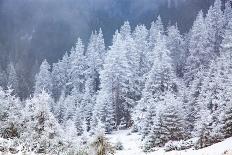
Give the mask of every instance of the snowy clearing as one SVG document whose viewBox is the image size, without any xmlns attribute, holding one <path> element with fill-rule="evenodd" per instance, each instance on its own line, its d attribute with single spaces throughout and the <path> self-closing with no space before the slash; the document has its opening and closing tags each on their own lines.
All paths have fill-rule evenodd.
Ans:
<svg viewBox="0 0 232 155">
<path fill-rule="evenodd" d="M 140 139 L 139 141 L 140 137 L 139 135 L 135 133 L 131 133 L 130 130 L 125 130 L 121 131 L 118 131 L 112 134 L 113 135 L 108 135 L 108 137 L 113 144 L 116 144 L 117 142 L 121 142 L 124 148 L 125 149 L 116 152 L 116 155 L 223 155 L 226 151 L 230 152 L 230 154 L 227 155 L 229 155 L 231 154 L 232 148 L 232 138 L 229 138 L 225 140 L 222 142 L 218 143 L 206 148 L 198 150 L 192 150 L 192 149 L 180 151 L 176 151 L 166 152 L 162 149 L 159 150 L 151 153 L 144 153 L 141 148 L 142 141 L 141 143 Z"/>
</svg>

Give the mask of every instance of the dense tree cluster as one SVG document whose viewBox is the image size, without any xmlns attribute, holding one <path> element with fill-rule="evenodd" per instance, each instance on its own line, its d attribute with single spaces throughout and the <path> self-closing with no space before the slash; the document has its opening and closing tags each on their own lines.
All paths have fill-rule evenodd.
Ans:
<svg viewBox="0 0 232 155">
<path fill-rule="evenodd" d="M 13 63 L 9 65 L 9 75 L 0 77 L 9 79 L 6 88 L 0 89 L 0 120 L 1 124 L 0 133 L 2 138 L 15 138 L 31 151 L 56 153 L 64 148 L 77 147 L 86 142 L 86 137 L 102 130 L 106 133 L 110 133 L 115 130 L 120 129 L 132 128 L 142 134 L 144 145 L 144 150 L 148 151 L 155 147 L 161 147 L 170 141 L 184 140 L 195 137 L 200 137 L 195 147 L 199 148 L 204 147 L 228 137 L 232 136 L 232 103 L 231 99 L 232 93 L 232 17 L 232 11 L 229 1 L 223 10 L 221 0 L 216 0 L 206 14 L 200 11 L 189 33 L 185 35 L 180 34 L 177 25 L 171 25 L 165 29 L 159 16 L 148 30 L 144 25 L 139 25 L 133 31 L 128 21 L 120 29 L 115 32 L 111 46 L 106 49 L 101 29 L 92 33 L 87 47 L 85 47 L 80 38 L 70 52 L 65 53 L 62 59 L 50 66 L 46 60 L 43 61 L 35 78 L 35 86 L 33 96 L 24 101 L 19 100 L 17 96 L 17 79 Z"/>
</svg>

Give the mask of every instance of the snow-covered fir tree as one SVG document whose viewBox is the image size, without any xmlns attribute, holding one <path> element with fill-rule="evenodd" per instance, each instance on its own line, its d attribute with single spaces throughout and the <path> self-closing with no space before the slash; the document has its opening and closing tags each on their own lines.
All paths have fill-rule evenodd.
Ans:
<svg viewBox="0 0 232 155">
<path fill-rule="evenodd" d="M 163 37 L 164 33 L 164 27 L 160 16 L 158 16 L 156 21 L 151 23 L 151 26 L 149 31 L 148 46 L 149 44 L 148 56 L 148 60 L 150 65 L 149 67 L 151 68 L 154 62 L 153 60 L 154 58 L 154 53 L 155 55 L 154 50 L 155 46 L 157 46 L 157 38 L 158 40 L 160 33 Z"/>
<path fill-rule="evenodd" d="M 0 129 L 0 137 L 7 138 L 15 138 L 21 136 L 19 135 L 20 133 L 22 120 L 20 120 L 22 113 L 21 113 L 22 108 L 23 108 L 19 99 L 13 95 L 13 89 L 9 88 L 6 90 L 2 90 L 4 89 L 0 88 L 0 98 L 1 102 L 0 107 L 0 122 L 1 126 Z"/>
<path fill-rule="evenodd" d="M 18 77 L 13 63 L 11 61 L 10 64 L 8 66 L 8 73 L 7 86 L 8 88 L 12 88 L 13 89 L 15 94 L 18 94 L 19 84 Z"/>
<path fill-rule="evenodd" d="M 62 129 L 50 110 L 50 106 L 53 102 L 53 100 L 49 94 L 44 91 L 42 91 L 42 92 L 36 95 L 32 98 L 27 100 L 26 102 L 26 106 L 23 112 L 24 113 L 23 120 L 24 122 L 23 131 L 20 136 L 21 144 L 22 142 L 25 146 L 27 150 L 32 151 L 39 153 L 49 153 L 54 154 L 58 153 L 64 144 L 60 143 L 63 133 Z"/>
<path fill-rule="evenodd" d="M 180 33 L 178 29 L 177 25 L 175 26 L 170 26 L 168 29 L 167 46 L 170 52 L 172 59 L 174 67 L 174 70 L 177 76 L 179 77 L 183 77 L 184 72 L 184 68 L 186 56 L 186 52 L 184 46 L 185 43 L 183 37 Z"/>
<path fill-rule="evenodd" d="M 172 92 L 167 92 L 165 96 L 165 99 L 157 103 L 156 110 L 156 115 L 153 119 L 154 122 L 149 132 L 147 137 L 145 138 L 144 151 L 148 151 L 154 147 L 160 147 L 162 146 L 169 141 L 176 141 L 185 139 L 185 130 L 184 132 L 185 127 L 184 122 L 185 124 L 182 114 L 183 114 L 182 103 L 175 95 L 174 96 Z"/>
<path fill-rule="evenodd" d="M 52 71 L 52 80 L 53 88 L 52 93 L 53 91 L 53 97 L 56 99 L 54 100 L 58 100 L 63 91 L 65 96 L 66 95 L 68 94 L 68 84 L 70 81 L 70 76 L 69 72 L 70 68 L 70 62 L 68 53 L 66 52 L 62 58 L 62 59 L 58 61 L 59 62 L 53 64 Z"/>
<path fill-rule="evenodd" d="M 51 94 L 52 92 L 52 79 L 50 69 L 51 69 L 50 66 L 46 60 L 44 60 L 41 65 L 40 68 L 39 72 L 40 73 L 36 74 L 35 91 L 35 94 L 39 94 L 40 93 L 44 90 L 48 93 Z"/>
<path fill-rule="evenodd" d="M 222 39 L 223 34 L 224 32 L 224 28 L 225 22 L 223 21 L 224 17 L 224 15 L 222 9 L 222 4 L 221 0 L 215 0 L 214 5 L 210 7 L 206 16 L 205 20 L 207 28 L 206 30 L 208 34 L 207 39 L 209 43 L 208 47 L 211 53 L 214 54 L 219 54 L 221 46 L 220 48 L 220 46 Z"/>
</svg>

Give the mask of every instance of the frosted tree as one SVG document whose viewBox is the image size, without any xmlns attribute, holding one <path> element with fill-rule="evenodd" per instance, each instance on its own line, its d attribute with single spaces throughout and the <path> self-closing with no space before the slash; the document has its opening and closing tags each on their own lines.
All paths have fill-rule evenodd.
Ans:
<svg viewBox="0 0 232 155">
<path fill-rule="evenodd" d="M 90 124 L 92 115 L 92 111 L 96 101 L 96 94 L 99 89 L 100 82 L 99 75 L 100 77 L 100 72 L 102 69 L 105 56 L 106 52 L 105 47 L 103 36 L 101 29 L 100 28 L 99 33 L 96 32 L 92 33 L 91 37 L 90 38 L 88 47 L 86 52 L 87 64 L 88 67 L 86 71 L 86 75 L 85 90 L 82 103 L 84 105 L 85 117 L 86 120 L 88 125 L 88 131 L 90 128 Z"/>
<path fill-rule="evenodd" d="M 157 35 L 158 37 L 160 32 L 163 36 L 164 34 L 164 27 L 160 16 L 158 16 L 155 22 L 152 22 L 151 27 L 149 31 L 149 46 L 151 51 L 156 45 L 157 39 Z"/>
<path fill-rule="evenodd" d="M 157 110 L 163 103 L 162 103 L 166 98 L 167 93 L 170 92 L 174 95 L 179 93 L 178 92 L 177 83 L 177 79 L 172 67 L 172 62 L 169 51 L 167 48 L 165 38 L 160 36 L 158 40 L 157 45 L 154 50 L 155 54 L 154 64 L 152 68 L 147 77 L 147 82 L 146 80 L 145 88 L 143 91 L 142 98 L 139 102 L 138 107 L 140 107 L 142 114 L 145 110 L 145 118 L 142 118 L 140 121 L 141 122 L 148 120 L 150 118 L 146 118 L 152 115 L 154 116 L 153 121 L 158 118 L 157 123 L 160 123 L 159 117 L 156 112 L 152 114 L 149 114 L 152 107 Z M 147 137 L 149 142 L 150 140 L 149 139 L 153 137 L 153 136 L 149 138 L 149 133 Z M 148 125 L 142 125 L 146 130 L 147 126 Z M 154 124 L 154 126 L 158 126 L 157 125 Z M 149 124 L 148 127 L 150 128 Z M 147 133 L 144 134 L 147 135 Z"/>
<path fill-rule="evenodd" d="M 145 140 L 144 149 L 146 151 L 148 151 L 154 147 L 162 147 L 166 143 L 169 141 L 178 141 L 185 138 L 184 127 L 184 120 L 182 114 L 182 108 L 180 100 L 174 96 L 172 92 L 167 92 L 164 100 L 157 103 L 156 110 L 156 117 L 153 118 L 154 122 L 150 131 L 148 135 Z"/>
<path fill-rule="evenodd" d="M 76 127 L 77 131 L 77 135 L 79 136 L 83 134 L 83 130 L 85 129 L 82 128 L 84 123 L 85 123 L 84 119 L 85 119 L 83 115 L 82 109 L 79 107 L 77 107 L 75 111 L 74 120 Z"/>
<path fill-rule="evenodd" d="M 205 78 L 203 78 L 207 75 L 205 70 L 204 69 L 200 69 L 196 75 L 195 75 L 194 79 L 191 83 L 191 87 L 187 90 L 188 96 L 187 94 L 186 113 L 187 115 L 186 120 L 188 125 L 187 127 L 187 131 L 188 133 L 192 133 L 194 129 L 194 125 L 199 118 L 198 116 L 199 116 L 198 112 L 200 111 L 200 107 L 198 99 L 202 92 L 203 86 L 204 81 L 205 83 Z"/>
<path fill-rule="evenodd" d="M 77 129 L 75 123 L 75 122 L 70 119 L 66 121 L 65 129 L 64 130 L 66 134 L 65 133 L 65 137 L 67 138 L 67 140 L 71 142 L 76 140 L 77 138 Z"/>
<path fill-rule="evenodd" d="M 62 124 L 66 121 L 65 118 L 67 111 L 67 106 L 69 105 L 65 105 L 66 101 L 65 103 L 66 98 L 65 97 L 65 93 L 63 93 L 65 92 L 61 93 L 61 95 L 59 99 L 56 103 L 56 106 L 54 106 L 54 114 L 60 125 L 61 124 Z"/>
<path fill-rule="evenodd" d="M 222 46 L 223 48 L 220 56 L 216 60 L 211 62 L 210 68 L 207 74 L 205 74 L 205 80 L 200 93 L 198 100 L 199 103 L 203 104 L 203 112 L 207 114 L 199 113 L 199 121 L 201 121 L 202 116 L 207 115 L 211 117 L 211 119 L 200 123 L 201 129 L 197 127 L 196 131 L 201 132 L 201 138 L 203 142 L 200 143 L 200 147 L 204 147 L 216 142 L 220 141 L 224 137 L 221 133 L 223 126 L 223 122 L 224 112 L 227 106 L 231 101 L 230 97 L 231 95 L 232 82 L 230 78 L 231 74 L 231 53 L 230 48 L 232 47 L 230 41 L 231 36 L 230 35 L 231 28 L 226 29 L 226 34 L 224 38 Z M 202 119 L 205 120 L 205 118 Z"/>
<path fill-rule="evenodd" d="M 68 55 L 68 53 L 65 53 L 61 60 L 60 60 L 56 63 L 53 64 L 52 73 L 53 90 L 53 98 L 54 96 L 55 100 L 58 100 L 62 92 L 66 95 L 69 93 L 68 90 L 69 92 L 68 88 L 70 81 L 71 78 L 70 77 L 69 71 L 71 66 L 70 63 L 70 59 Z"/>
<path fill-rule="evenodd" d="M 160 36 L 160 33 L 163 37 L 164 35 L 164 27 L 160 16 L 158 16 L 156 21 L 154 22 L 152 22 L 151 27 L 149 31 L 149 39 L 148 37 L 149 43 L 148 41 L 149 48 L 148 59 L 150 63 L 150 68 L 152 67 L 154 60 L 153 62 L 154 58 L 154 49 L 157 44 L 157 40 Z"/>
<path fill-rule="evenodd" d="M 88 47 L 86 52 L 87 64 L 88 62 L 87 78 L 93 82 L 89 84 L 89 88 L 91 85 L 93 93 L 92 94 L 96 92 L 99 88 L 99 73 L 102 68 L 105 54 L 106 54 L 104 41 L 101 29 L 100 28 L 99 33 L 96 32 L 92 33 L 91 37 L 90 38 Z"/>
<path fill-rule="evenodd" d="M 182 104 L 180 100 L 175 96 L 174 97 L 173 93 L 167 93 L 166 98 L 164 101 L 164 105 L 168 106 L 164 109 L 164 110 L 162 114 L 161 114 L 163 118 L 163 124 L 162 124 L 164 128 L 168 129 L 164 135 L 163 134 L 164 138 L 166 136 L 168 140 L 177 141 L 178 141 L 185 138 L 184 130 L 185 128 L 184 123 L 185 123 L 183 118 L 184 118 L 182 114 L 183 114 Z"/>
<path fill-rule="evenodd" d="M 227 72 L 224 74 L 228 76 L 228 80 L 230 80 L 231 75 L 232 71 L 231 69 L 232 63 L 232 57 L 231 53 L 232 45 L 231 40 L 232 42 L 232 35 L 231 37 L 232 31 L 232 22 L 230 21 L 227 26 L 225 32 L 224 38 L 222 44 L 222 56 L 225 58 L 221 60 L 226 63 L 227 63 L 227 66 L 228 72 Z M 223 117 L 223 125 L 222 129 L 223 133 L 226 138 L 230 137 L 232 132 L 231 127 L 231 106 L 232 108 L 231 103 L 230 97 L 226 100 L 228 101 L 225 106 Z M 228 94 L 227 97 L 229 97 L 231 90 L 230 90 L 232 87 L 231 85 L 232 83 L 231 81 L 227 83 L 227 85 L 230 89 L 225 90 L 225 93 Z"/>
<path fill-rule="evenodd" d="M 132 77 L 131 76 L 131 70 L 128 63 L 127 56 L 127 50 L 126 52 L 123 42 L 122 37 L 117 31 L 113 39 L 113 44 L 108 52 L 103 69 L 100 74 L 101 84 L 101 89 L 97 97 L 97 103 L 95 107 L 95 109 L 100 109 L 97 111 L 101 112 L 99 113 L 104 112 L 103 108 L 107 107 L 106 105 L 110 103 L 114 109 L 114 113 L 112 113 L 115 117 L 115 124 L 120 125 L 122 116 L 125 116 L 124 111 L 124 102 L 125 104 L 127 97 L 126 99 L 127 92 L 129 92 L 128 78 Z M 99 117 L 100 121 L 102 116 Z M 103 99 L 98 99 L 101 98 Z"/>
<path fill-rule="evenodd" d="M 77 103 L 75 101 L 75 97 L 72 95 L 68 95 L 65 99 L 63 105 L 64 103 L 64 105 L 66 108 L 65 116 L 64 117 L 65 121 L 70 120 L 68 119 L 72 119 L 74 121 L 77 108 Z"/>
<path fill-rule="evenodd" d="M 200 101 L 201 102 L 205 103 L 212 116 L 211 126 L 213 130 L 212 131 L 211 135 L 215 138 L 217 137 L 218 139 L 222 138 L 222 135 L 220 135 L 222 117 L 225 106 L 229 101 L 230 103 L 231 89 L 231 82 L 232 82 L 229 77 L 231 75 L 228 71 L 228 69 L 225 64 L 225 63 L 229 62 L 221 57 L 219 57 L 217 61 L 212 63 L 210 70 L 209 75 L 206 79 L 205 83 L 204 83 L 202 92 L 200 98 L 199 97 Z"/>
<path fill-rule="evenodd" d="M 140 66 L 140 53 L 137 51 L 134 39 L 133 38 L 131 32 L 131 28 L 129 22 L 125 22 L 123 26 L 121 27 L 120 32 L 120 33 L 122 37 L 122 44 L 124 52 L 125 50 L 125 54 L 127 61 L 127 68 L 131 71 L 127 73 L 127 79 L 126 84 L 128 85 L 127 88 L 128 89 L 127 92 L 124 92 L 126 96 L 125 95 L 125 100 L 123 104 L 124 108 L 124 118 L 127 123 L 129 122 L 131 118 L 130 113 L 131 108 L 135 106 L 135 101 L 137 101 L 140 99 L 141 93 L 141 88 L 139 82 L 140 76 L 138 73 Z"/>
<path fill-rule="evenodd" d="M 206 16 L 206 24 L 207 26 L 208 38 L 207 38 L 210 44 L 209 43 L 209 48 L 210 52 L 214 53 L 219 54 L 220 50 L 220 45 L 222 40 L 222 36 L 224 32 L 224 27 L 223 29 L 225 23 L 224 22 L 224 17 L 222 9 L 222 4 L 221 0 L 215 0 L 214 5 L 210 7 Z"/>
<path fill-rule="evenodd" d="M 163 100 L 163 94 L 164 96 L 166 91 L 171 91 L 175 92 L 176 86 L 176 78 L 175 74 L 173 70 L 170 56 L 170 52 L 167 48 L 166 44 L 166 40 L 162 37 L 160 36 L 156 47 L 154 50 L 155 54 L 154 65 L 148 75 L 147 78 L 145 85 L 145 90 L 144 88 L 142 98 L 139 102 L 141 108 L 146 110 L 149 106 L 154 104 L 158 101 Z"/>
<path fill-rule="evenodd" d="M 209 146 L 212 142 L 212 138 L 211 134 L 212 128 L 210 125 L 212 121 L 212 118 L 211 113 L 207 106 L 207 104 L 203 103 L 202 103 L 198 106 L 200 107 L 198 113 L 196 115 L 197 119 L 198 118 L 195 122 L 194 127 L 193 137 L 199 137 L 199 138 L 195 146 L 198 149 Z"/>
<path fill-rule="evenodd" d="M 0 125 L 1 123 L 0 132 L 0 136 L 4 138 L 16 138 L 20 136 L 21 126 L 22 121 L 21 118 L 21 112 L 22 108 L 21 103 L 19 99 L 13 95 L 12 96 L 13 89 L 9 89 L 4 91 L 1 87 L 0 89 L 0 99 L 1 103 L 0 108 Z"/>
<path fill-rule="evenodd" d="M 19 88 L 18 77 L 14 66 L 12 62 L 10 62 L 8 66 L 8 76 L 7 83 L 7 87 L 11 88 L 15 91 L 12 92 L 15 94 L 17 94 L 19 90 L 18 90 Z"/>
<path fill-rule="evenodd" d="M 63 134 L 63 132 L 60 126 L 57 121 L 53 115 L 50 111 L 50 105 L 53 104 L 53 100 L 50 96 L 49 94 L 44 91 L 43 90 L 40 94 L 36 94 L 33 98 L 27 100 L 26 103 L 26 107 L 24 113 L 24 123 L 25 121 L 23 133 L 21 135 L 20 139 L 28 151 L 33 151 L 39 153 L 47 153 L 56 154 L 60 151 L 62 143 L 60 143 L 61 141 L 61 137 Z"/>
<path fill-rule="evenodd" d="M 227 108 L 226 108 L 223 120 L 223 126 L 222 131 L 224 135 L 225 138 L 228 138 L 232 136 L 232 107 L 231 103 L 228 103 L 227 106 Z"/>
<path fill-rule="evenodd" d="M 144 88 L 145 84 L 145 77 L 148 72 L 149 72 L 149 68 L 148 55 L 149 51 L 148 53 L 148 31 L 144 25 L 139 25 L 141 26 L 137 26 L 134 31 L 132 37 L 133 35 L 135 49 L 137 53 L 138 58 L 137 62 L 138 61 L 136 73 L 138 78 L 134 81 L 137 83 L 137 88 L 140 93 L 139 97 L 140 96 L 141 98 L 141 93 Z"/>
<path fill-rule="evenodd" d="M 75 96 L 76 103 L 79 103 L 83 96 L 85 90 L 86 72 L 87 67 L 86 58 L 84 54 L 84 46 L 81 39 L 79 38 L 76 44 L 75 48 L 72 49 L 70 53 L 70 65 L 71 65 L 69 73 L 70 73 L 70 81 L 69 85 L 71 85 L 71 88 L 70 95 L 71 93 L 74 98 Z"/>
<path fill-rule="evenodd" d="M 189 47 L 189 54 L 186 61 L 185 72 L 184 78 L 187 86 L 190 86 L 195 77 L 193 76 L 195 75 L 203 68 L 208 67 L 210 63 L 210 61 L 213 57 L 214 53 L 210 53 L 210 51 L 208 48 L 209 43 L 207 37 L 208 36 L 207 31 L 207 26 L 206 26 L 204 17 L 202 11 L 200 11 L 194 23 L 193 24 L 190 34 Z"/>
<path fill-rule="evenodd" d="M 51 94 L 52 90 L 52 79 L 50 70 L 50 66 L 46 60 L 44 60 L 41 65 L 40 68 L 39 73 L 37 73 L 35 79 L 36 79 L 35 86 L 35 94 L 39 94 L 40 93 L 44 90 L 48 93 Z"/>
<path fill-rule="evenodd" d="M 227 1 L 225 4 L 224 17 L 224 23 L 226 27 L 231 20 L 232 18 L 232 8 L 231 4 L 232 2 L 231 1 Z"/>
<path fill-rule="evenodd" d="M 99 123 L 104 123 L 104 128 L 105 132 L 110 133 L 111 133 L 114 128 L 115 130 L 116 125 L 117 125 L 115 120 L 116 118 L 116 112 L 114 108 L 116 106 L 111 102 L 113 101 L 112 98 L 111 94 L 102 94 L 105 93 L 101 91 L 100 90 L 99 95 L 97 98 L 96 104 L 94 108 L 93 115 L 91 123 L 91 128 L 92 132 L 94 132 L 96 131 L 96 127 L 99 126 Z M 101 93 L 101 97 L 100 95 Z"/>
<path fill-rule="evenodd" d="M 156 116 L 156 114 L 155 105 L 151 105 L 145 114 L 144 113 L 145 117 L 144 115 L 145 118 L 141 124 L 140 122 L 141 129 L 139 129 L 143 131 L 141 131 L 143 138 L 144 138 L 148 136 L 151 131 L 153 127 Z"/>
<path fill-rule="evenodd" d="M 183 77 L 184 72 L 184 68 L 186 56 L 186 54 L 184 46 L 184 41 L 183 37 L 180 33 L 178 29 L 177 25 L 175 26 L 170 26 L 168 29 L 167 46 L 169 50 L 171 53 L 172 60 L 174 67 L 175 73 L 176 73 L 178 77 Z"/>
<path fill-rule="evenodd" d="M 1 68 L 0 71 L 0 85 L 2 88 L 6 88 L 7 86 L 7 72 L 5 71 Z"/>
<path fill-rule="evenodd" d="M 228 59 L 231 60 L 230 57 L 231 59 L 230 55 L 231 56 L 230 50 L 232 49 L 232 44 L 231 42 L 232 38 L 231 34 L 232 36 L 232 21 L 230 21 L 227 26 L 225 31 L 225 35 L 223 36 L 222 49 L 222 54 L 225 53 L 224 55 L 227 56 Z"/>
</svg>

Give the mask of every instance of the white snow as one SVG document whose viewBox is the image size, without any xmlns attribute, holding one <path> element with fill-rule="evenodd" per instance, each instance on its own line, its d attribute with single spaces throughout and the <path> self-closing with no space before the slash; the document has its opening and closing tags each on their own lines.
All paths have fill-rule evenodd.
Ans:
<svg viewBox="0 0 232 155">
<path fill-rule="evenodd" d="M 209 147 L 203 149 L 197 150 L 190 149 L 181 151 L 176 151 L 166 152 L 162 149 L 160 149 L 157 151 L 149 153 L 145 153 L 143 152 L 141 147 L 142 143 L 140 140 L 140 136 L 136 133 L 131 133 L 131 131 L 129 130 L 122 130 L 124 131 L 119 131 L 115 132 L 111 135 L 108 135 L 108 137 L 111 143 L 113 143 L 113 145 L 120 141 L 122 144 L 124 148 L 123 150 L 120 150 L 116 152 L 116 155 L 222 155 L 227 151 L 231 151 L 232 153 L 232 137 L 227 139 L 222 142 L 215 144 Z"/>
<path fill-rule="evenodd" d="M 144 153 L 142 150 L 141 145 L 142 147 L 142 143 L 140 140 L 140 135 L 139 135 L 136 133 L 131 133 L 131 131 L 129 130 L 122 130 L 120 131 L 115 132 L 112 134 L 107 136 L 112 144 L 114 145 L 118 142 L 121 142 L 124 148 L 123 150 L 118 151 L 117 150 L 115 155 L 232 155 L 232 137 L 227 139 L 222 142 L 215 144 L 209 147 L 203 149 L 197 150 L 190 149 L 181 151 L 176 151 L 166 152 L 162 149 L 160 149 L 157 151 L 149 153 Z M 5 154 L 0 152 L 0 155 L 4 155 L 9 154 L 11 153 L 5 153 Z M 21 152 L 16 155 L 22 155 L 23 153 Z M 227 150 L 228 154 L 224 154 Z M 28 153 L 31 155 L 32 155 L 32 153 Z"/>
</svg>

